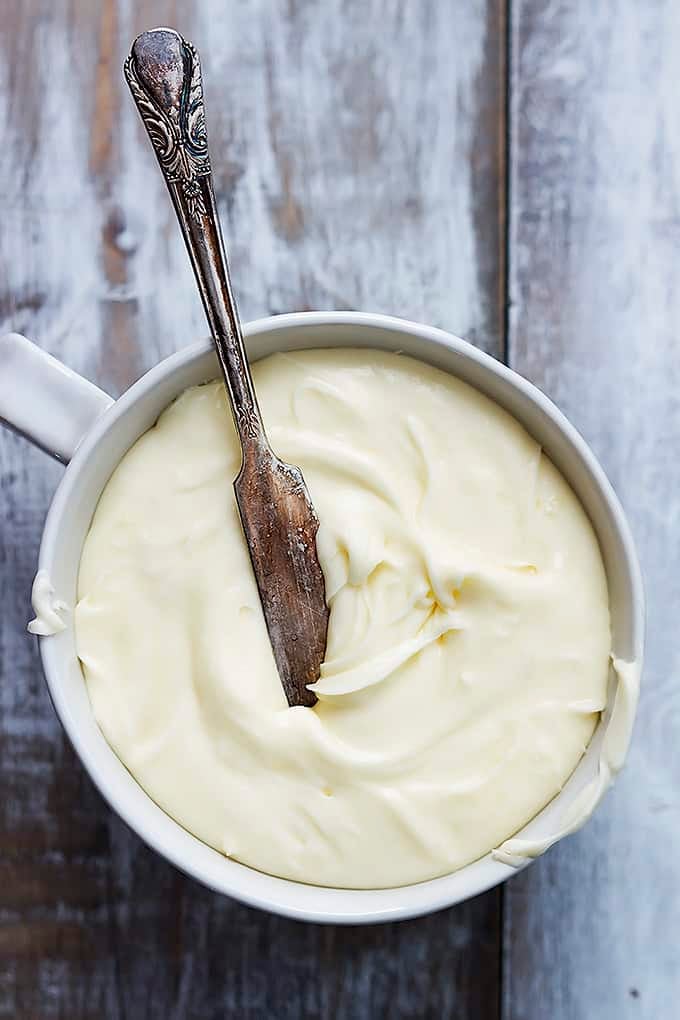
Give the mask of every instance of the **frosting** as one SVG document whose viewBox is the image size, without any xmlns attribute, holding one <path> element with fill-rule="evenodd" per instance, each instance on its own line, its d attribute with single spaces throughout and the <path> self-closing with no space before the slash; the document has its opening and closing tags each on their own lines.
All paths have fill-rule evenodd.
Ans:
<svg viewBox="0 0 680 1020">
<path fill-rule="evenodd" d="M 68 612 L 68 607 L 66 603 L 56 598 L 55 590 L 46 571 L 41 569 L 37 572 L 32 587 L 31 600 L 35 618 L 27 624 L 27 630 L 34 635 L 47 636 L 53 635 L 65 629 L 67 624 L 64 618 Z"/>
<path fill-rule="evenodd" d="M 522 866 L 527 860 L 539 856 L 562 838 L 579 830 L 590 817 L 624 763 L 631 737 L 639 693 L 640 675 L 640 664 L 635 662 L 627 662 L 612 656 L 612 663 L 616 685 L 613 706 L 608 718 L 603 719 L 604 732 L 596 776 L 584 787 L 563 812 L 556 829 L 548 836 L 540 839 L 510 838 L 492 852 L 495 859 L 514 867 Z"/>
<path fill-rule="evenodd" d="M 321 522 L 318 545 L 330 610 L 328 645 L 313 709 L 287 707 L 269 644 L 231 486 L 241 460 L 222 385 L 218 382 L 187 390 L 124 457 L 104 490 L 83 550 L 75 615 L 77 646 L 96 718 L 111 746 L 150 796 L 183 826 L 225 854 L 273 875 L 338 887 L 374 888 L 405 884 L 448 873 L 493 850 L 500 859 L 516 861 L 545 847 L 510 838 L 556 795 L 576 767 L 606 705 L 610 649 L 608 594 L 598 543 L 579 501 L 540 448 L 508 413 L 462 382 L 412 359 L 380 352 L 340 349 L 271 356 L 254 366 L 255 382 L 272 446 L 283 459 L 301 466 Z M 587 815 L 624 757 L 636 688 L 635 671 L 618 662 L 619 687 L 602 750 L 601 777 L 562 826 L 568 832 Z"/>
</svg>

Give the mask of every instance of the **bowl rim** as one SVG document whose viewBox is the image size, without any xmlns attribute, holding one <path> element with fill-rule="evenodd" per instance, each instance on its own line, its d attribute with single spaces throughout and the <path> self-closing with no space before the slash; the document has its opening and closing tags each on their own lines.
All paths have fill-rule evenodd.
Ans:
<svg viewBox="0 0 680 1020">
<path fill-rule="evenodd" d="M 226 879 L 209 874 L 206 864 L 192 860 L 203 852 L 189 855 L 175 843 L 185 843 L 187 837 L 224 862 L 225 858 L 192 835 L 142 792 L 144 796 L 171 825 L 160 835 L 140 818 L 130 802 L 133 797 L 112 792 L 111 770 L 100 769 L 69 711 L 68 699 L 57 679 L 63 659 L 58 644 L 49 636 L 39 641 L 43 669 L 54 709 L 88 775 L 111 808 L 147 844 L 178 868 L 210 888 L 249 905 L 291 918 L 319 923 L 376 923 L 420 916 L 452 905 L 491 888 L 520 870 L 487 855 L 448 875 L 407 886 L 383 889 L 333 889 L 270 876 L 232 860 L 222 869 Z M 568 442 L 599 490 L 625 555 L 631 611 L 631 644 L 637 662 L 642 660 L 644 633 L 644 598 L 640 565 L 625 513 L 601 465 L 579 432 L 541 390 L 504 364 L 459 337 L 438 328 L 382 314 L 347 311 L 314 311 L 289 313 L 257 319 L 243 326 L 245 341 L 266 332 L 338 325 L 403 333 L 454 352 L 510 384 L 552 421 Z M 212 341 L 204 338 L 164 358 L 131 385 L 96 422 L 80 443 L 58 486 L 47 515 L 39 555 L 40 568 L 50 571 L 58 551 L 58 536 L 68 524 L 69 503 L 78 474 L 86 469 L 91 454 L 110 427 L 162 380 L 212 350 Z M 562 791 L 538 815 L 549 809 L 561 797 Z M 131 774 L 126 773 L 137 790 L 143 790 Z M 184 837 L 170 836 L 174 829 Z"/>
</svg>

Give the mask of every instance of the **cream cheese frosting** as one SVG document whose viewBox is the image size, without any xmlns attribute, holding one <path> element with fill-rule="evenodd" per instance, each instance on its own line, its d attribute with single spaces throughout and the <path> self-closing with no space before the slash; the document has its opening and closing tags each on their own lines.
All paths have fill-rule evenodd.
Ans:
<svg viewBox="0 0 680 1020">
<path fill-rule="evenodd" d="M 184 827 L 224 854 L 271 874 L 326 886 L 375 888 L 406 884 L 450 872 L 491 851 L 512 862 L 534 851 L 510 838 L 562 788 L 582 755 L 606 702 L 610 649 L 608 592 L 596 535 L 575 495 L 533 439 L 502 409 L 460 380 L 410 358 L 374 351 L 341 349 L 274 355 L 252 367 L 271 444 L 283 459 L 301 466 L 321 522 L 318 545 L 331 610 L 327 650 L 313 709 L 287 707 L 270 649 L 231 485 L 241 460 L 222 385 L 216 382 L 187 390 L 124 457 L 104 490 L 83 549 L 75 614 L 77 646 L 96 718 L 110 744 L 149 795 Z M 612 775 L 624 741 L 613 739 L 604 759 Z M 599 793 L 591 790 L 579 818 Z"/>
<path fill-rule="evenodd" d="M 32 587 L 31 598 L 32 606 L 35 616 L 27 625 L 27 630 L 34 635 L 45 636 L 50 636 L 65 630 L 67 625 L 66 619 L 68 612 L 68 606 L 64 601 L 57 598 L 55 590 L 48 574 L 44 569 L 40 569 L 35 576 Z"/>
<path fill-rule="evenodd" d="M 590 817 L 623 765 L 630 741 L 639 693 L 640 677 L 640 663 L 625 661 L 612 656 L 612 664 L 615 675 L 616 688 L 611 712 L 606 720 L 596 775 L 574 798 L 562 813 L 557 826 L 548 836 L 539 839 L 521 838 L 510 838 L 492 852 L 493 858 L 513 867 L 519 867 L 528 860 L 539 856 L 561 839 L 579 830 Z"/>
</svg>

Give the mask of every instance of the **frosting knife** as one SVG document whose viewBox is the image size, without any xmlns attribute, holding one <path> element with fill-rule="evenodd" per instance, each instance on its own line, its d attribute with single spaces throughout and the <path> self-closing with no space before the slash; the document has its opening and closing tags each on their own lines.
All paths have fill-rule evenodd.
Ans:
<svg viewBox="0 0 680 1020">
<path fill-rule="evenodd" d="M 233 485 L 278 672 L 289 705 L 313 706 L 317 697 L 306 686 L 317 681 L 325 652 L 329 614 L 325 599 L 324 579 L 316 548 L 318 521 L 300 469 L 281 461 L 269 446 L 246 355 L 239 316 L 232 290 L 213 188 L 205 122 L 201 72 L 197 50 L 173 29 L 159 28 L 138 35 L 124 66 L 125 76 L 165 178 L 186 244 L 217 353 L 242 450 L 242 466 Z"/>
</svg>

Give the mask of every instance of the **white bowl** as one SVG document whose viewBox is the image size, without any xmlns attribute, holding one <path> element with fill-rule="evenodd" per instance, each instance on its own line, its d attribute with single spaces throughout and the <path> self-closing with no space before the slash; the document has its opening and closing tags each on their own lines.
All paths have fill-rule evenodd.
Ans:
<svg viewBox="0 0 680 1020">
<path fill-rule="evenodd" d="M 0 339 L 0 415 L 62 460 L 70 460 L 48 513 L 40 553 L 40 568 L 47 572 L 60 598 L 74 605 L 81 548 L 102 489 L 122 456 L 177 395 L 187 387 L 217 377 L 218 367 L 210 341 L 203 341 L 168 357 L 145 375 L 115 402 L 17 335 Z M 643 638 L 643 594 L 638 562 L 624 513 L 604 473 L 583 439 L 547 397 L 524 379 L 464 341 L 438 329 L 380 315 L 346 312 L 312 312 L 277 316 L 250 323 L 244 330 L 251 361 L 281 350 L 349 346 L 404 352 L 449 372 L 480 390 L 511 413 L 537 440 L 579 496 L 593 524 L 601 546 L 609 584 L 613 647 L 618 658 L 641 661 Z M 317 887 L 269 876 L 222 856 L 182 828 L 150 799 L 112 751 L 95 722 L 75 649 L 72 627 L 39 641 L 43 665 L 54 707 L 82 763 L 109 804 L 150 845 L 179 868 L 218 892 L 279 914 L 315 922 L 366 923 L 412 917 L 446 907 L 484 891 L 516 871 L 488 855 L 450 875 L 406 887 L 375 890 L 351 890 Z M 597 773 L 602 725 L 566 786 L 518 835 L 538 840 L 554 832 L 565 808 Z"/>
</svg>

